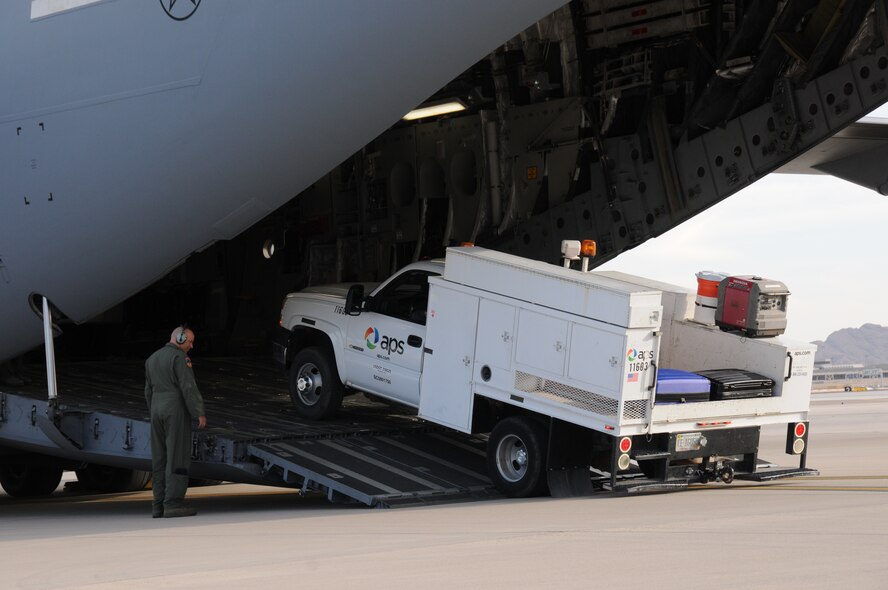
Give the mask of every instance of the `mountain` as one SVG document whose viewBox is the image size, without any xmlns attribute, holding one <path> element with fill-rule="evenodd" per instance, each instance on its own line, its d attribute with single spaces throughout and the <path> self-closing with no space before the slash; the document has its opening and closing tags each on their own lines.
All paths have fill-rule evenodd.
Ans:
<svg viewBox="0 0 888 590">
<path fill-rule="evenodd" d="M 867 323 L 858 328 L 844 328 L 830 334 L 825 341 L 813 341 L 818 347 L 815 360 L 819 362 L 829 360 L 834 364 L 861 363 L 870 366 L 888 363 L 888 327 L 875 324 Z"/>
</svg>

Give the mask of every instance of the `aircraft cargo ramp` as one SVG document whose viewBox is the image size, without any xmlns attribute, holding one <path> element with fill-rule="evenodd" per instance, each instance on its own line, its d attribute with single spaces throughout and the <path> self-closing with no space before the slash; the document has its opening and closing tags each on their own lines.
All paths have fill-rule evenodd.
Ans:
<svg viewBox="0 0 888 590">
<path fill-rule="evenodd" d="M 191 477 L 282 486 L 323 493 L 332 501 L 358 502 L 371 506 L 386 507 L 449 502 L 498 496 L 485 472 L 485 439 L 463 435 L 423 422 L 401 410 L 356 395 L 347 398 L 342 414 L 334 421 L 312 422 L 301 419 L 291 409 L 286 380 L 280 370 L 262 361 L 239 359 L 198 359 L 194 370 L 206 404 L 209 427 L 196 433 L 193 444 Z M 113 362 L 109 363 L 73 363 L 58 367 L 59 401 L 54 413 L 46 399 L 45 375 L 31 373 L 32 383 L 21 388 L 0 387 L 0 447 L 13 448 L 72 460 L 150 471 L 149 421 L 143 393 L 144 375 L 141 362 Z"/>
</svg>

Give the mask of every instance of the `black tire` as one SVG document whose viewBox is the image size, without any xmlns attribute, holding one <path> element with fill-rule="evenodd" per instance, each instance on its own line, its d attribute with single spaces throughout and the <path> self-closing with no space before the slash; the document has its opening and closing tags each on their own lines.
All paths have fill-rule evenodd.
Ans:
<svg viewBox="0 0 888 590">
<path fill-rule="evenodd" d="M 210 479 L 194 478 L 189 478 L 188 488 L 195 487 L 206 487 L 219 485 L 224 482 L 221 480 Z"/>
<path fill-rule="evenodd" d="M 150 472 L 92 464 L 88 464 L 83 468 L 75 470 L 78 481 L 85 490 L 97 493 L 113 493 L 139 491 L 145 489 L 151 478 Z"/>
<path fill-rule="evenodd" d="M 547 469 L 546 465 L 548 438 L 546 428 L 537 420 L 528 416 L 512 416 L 498 422 L 491 433 L 488 441 L 487 454 L 488 472 L 496 488 L 505 495 L 518 498 L 538 496 L 548 493 Z"/>
<path fill-rule="evenodd" d="M 845 386 L 844 389 L 845 392 L 851 392 L 852 390 L 853 389 L 849 386 Z"/>
<path fill-rule="evenodd" d="M 299 351 L 294 357 L 290 368 L 289 379 L 290 396 L 298 414 L 302 417 L 317 420 L 329 418 L 335 415 L 340 409 L 344 393 L 344 388 L 331 355 L 322 348 L 310 347 Z"/>
<path fill-rule="evenodd" d="M 62 468 L 43 462 L 34 463 L 24 460 L 16 459 L 8 462 L 0 463 L 0 485 L 9 496 L 19 498 L 46 496 L 51 494 L 58 488 L 63 472 Z"/>
</svg>

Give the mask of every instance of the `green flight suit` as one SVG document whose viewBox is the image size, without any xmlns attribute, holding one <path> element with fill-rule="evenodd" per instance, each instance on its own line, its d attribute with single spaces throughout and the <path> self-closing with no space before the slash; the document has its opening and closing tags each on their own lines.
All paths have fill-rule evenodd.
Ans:
<svg viewBox="0 0 888 590">
<path fill-rule="evenodd" d="M 182 507 L 188 484 L 192 436 L 191 419 L 205 415 L 203 400 L 195 381 L 190 361 L 184 352 L 172 343 L 168 343 L 149 357 L 145 364 L 146 372 L 145 395 L 151 418 L 151 440 L 154 505 L 154 510 Z"/>
</svg>

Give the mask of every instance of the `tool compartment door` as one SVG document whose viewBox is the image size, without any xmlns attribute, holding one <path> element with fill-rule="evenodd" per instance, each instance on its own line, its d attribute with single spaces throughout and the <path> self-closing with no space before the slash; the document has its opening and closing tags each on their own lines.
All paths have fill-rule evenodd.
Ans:
<svg viewBox="0 0 888 590">
<path fill-rule="evenodd" d="M 563 375 L 565 371 L 565 361 L 567 349 L 568 331 L 568 321 L 526 309 L 520 309 L 518 323 L 518 334 L 516 346 L 516 362 L 523 366 L 544 371 L 554 375 Z"/>
<path fill-rule="evenodd" d="M 419 417 L 465 432 L 471 431 L 471 411 L 474 397 L 472 383 L 479 298 L 441 285 L 438 279 L 432 277 L 427 320 L 427 335 L 420 386 Z"/>
</svg>

